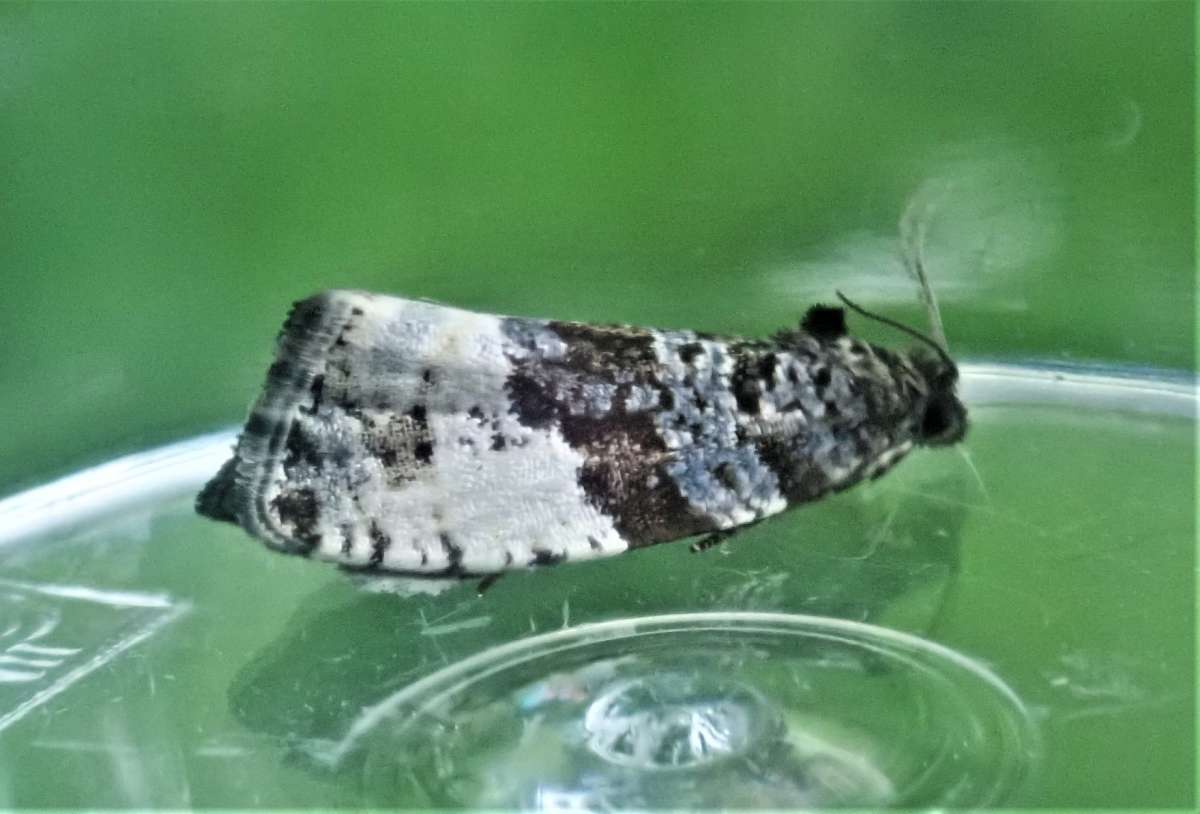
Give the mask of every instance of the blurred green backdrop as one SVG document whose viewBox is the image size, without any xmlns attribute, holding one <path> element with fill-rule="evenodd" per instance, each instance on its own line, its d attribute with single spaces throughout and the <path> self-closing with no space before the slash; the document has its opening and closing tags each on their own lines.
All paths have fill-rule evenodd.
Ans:
<svg viewBox="0 0 1200 814">
<path fill-rule="evenodd" d="M 291 301 L 326 287 L 358 287 L 497 312 L 762 335 L 790 322 L 836 289 L 918 326 L 925 320 L 896 259 L 896 222 L 911 200 L 924 203 L 930 270 L 958 357 L 1195 370 L 1194 175 L 1194 8 L 1190 2 L 855 3 L 743 4 L 0 4 L 0 405 L 0 496 L 111 456 L 239 422 L 262 382 L 275 334 Z M 818 613 L 920 632 L 991 665 L 1028 702 L 1048 747 L 1018 805 L 1185 805 L 1194 800 L 1194 508 L 1194 422 L 1185 417 L 1018 405 L 981 410 L 970 443 L 987 488 L 950 456 L 917 458 L 886 479 L 754 531 L 715 562 L 668 545 L 600 564 L 507 577 L 480 605 L 469 590 L 415 601 L 366 594 L 334 570 L 271 554 L 234 529 L 196 519 L 185 495 L 146 519 L 105 518 L 72 537 L 9 548 L 3 578 L 158 592 L 196 605 L 172 634 L 81 684 L 0 741 L 0 804 L 29 805 L 344 805 L 363 801 L 346 777 L 333 785 L 286 760 L 286 738 L 336 736 L 350 714 L 412 677 L 500 642 L 573 621 L 718 608 Z M 158 784 L 125 796 L 102 752 L 56 749 L 103 733 Z M 490 614 L 495 622 L 438 640 L 426 628 L 461 614 Z M 856 321 L 854 330 L 897 346 L 905 340 Z M 214 744 L 243 750 L 220 762 L 201 752 Z"/>
<path fill-rule="evenodd" d="M 0 494 L 109 455 L 240 420 L 262 379 L 273 336 L 291 301 L 324 287 L 361 287 L 500 312 L 762 334 L 795 320 L 809 302 L 837 288 L 920 324 L 914 293 L 894 265 L 895 222 L 913 195 L 929 199 L 930 256 L 952 343 L 960 356 L 1106 362 L 1194 369 L 1193 8 L 1189 2 L 700 4 L 467 4 L 6 4 L 0 7 L 1 332 L 7 351 L 0 358 Z"/>
</svg>

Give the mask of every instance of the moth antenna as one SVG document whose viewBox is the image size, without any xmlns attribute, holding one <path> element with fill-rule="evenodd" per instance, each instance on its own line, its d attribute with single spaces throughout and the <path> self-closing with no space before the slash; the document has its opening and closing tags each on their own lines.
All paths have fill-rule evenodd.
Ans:
<svg viewBox="0 0 1200 814">
<path fill-rule="evenodd" d="M 937 352 L 950 369 L 958 369 L 944 347 L 929 337 L 910 327 L 891 319 L 869 311 L 850 300 L 840 290 L 835 293 L 845 305 L 866 318 L 885 324 L 927 344 Z"/>
<path fill-rule="evenodd" d="M 926 307 L 932 337 L 943 350 L 948 352 L 948 344 L 945 336 L 939 307 L 925 270 L 926 265 L 924 249 L 932 206 L 915 195 L 902 215 L 899 225 L 903 264 L 910 276 L 917 282 L 922 300 Z"/>
</svg>

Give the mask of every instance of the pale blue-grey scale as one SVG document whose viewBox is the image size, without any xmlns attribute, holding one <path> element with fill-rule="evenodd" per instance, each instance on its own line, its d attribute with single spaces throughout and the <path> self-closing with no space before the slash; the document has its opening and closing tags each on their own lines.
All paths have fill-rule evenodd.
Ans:
<svg viewBox="0 0 1200 814">
<path fill-rule="evenodd" d="M 880 459 L 892 455 L 896 449 L 912 442 L 916 415 L 920 413 L 925 386 L 905 354 L 875 347 L 854 339 L 827 342 L 821 369 L 827 371 L 815 391 L 824 412 L 823 431 L 812 433 L 799 452 L 800 459 L 814 462 L 827 483 L 822 492 L 839 491 L 855 484 L 872 471 Z"/>
<path fill-rule="evenodd" d="M 754 444 L 738 432 L 745 420 L 732 389 L 732 372 L 742 351 L 727 341 L 701 338 L 690 332 L 668 332 L 661 334 L 657 345 L 663 372 L 663 384 L 671 394 L 670 407 L 657 414 L 655 421 L 675 454 L 666 470 L 694 510 L 708 517 L 721 529 L 754 521 L 779 510 L 781 497 L 777 475 L 760 458 Z"/>
<path fill-rule="evenodd" d="M 511 411 L 522 425 L 537 430 L 553 429 L 583 457 L 576 481 L 594 508 L 610 518 L 619 534 L 632 548 L 666 541 L 717 528 L 704 514 L 693 511 L 663 467 L 673 457 L 654 419 L 663 406 L 664 372 L 653 349 L 655 331 L 625 326 L 602 326 L 512 318 L 502 321 L 502 330 L 511 347 L 505 350 L 513 367 L 506 386 Z"/>
<path fill-rule="evenodd" d="M 851 351 L 855 343 L 835 337 L 822 340 L 800 333 L 790 333 L 786 340 L 772 343 L 735 341 L 717 346 L 732 359 L 733 370 L 720 373 L 719 381 L 707 383 L 710 390 L 729 389 L 736 397 L 733 408 L 727 400 L 713 399 L 713 404 L 722 405 L 717 438 L 710 437 L 712 422 L 700 421 L 689 439 L 692 459 L 680 471 L 684 491 L 715 511 L 728 511 L 730 490 L 736 493 L 743 507 L 758 510 L 771 485 L 791 504 L 808 502 L 856 483 L 879 457 L 908 439 L 903 417 L 911 412 L 890 365 L 879 362 L 868 352 L 863 359 Z M 738 490 L 730 487 L 727 452 L 730 418 L 736 425 L 737 448 L 748 453 L 735 459 Z M 891 355 L 900 368 L 907 371 L 902 354 Z M 748 499 L 745 484 L 756 486 Z"/>
</svg>

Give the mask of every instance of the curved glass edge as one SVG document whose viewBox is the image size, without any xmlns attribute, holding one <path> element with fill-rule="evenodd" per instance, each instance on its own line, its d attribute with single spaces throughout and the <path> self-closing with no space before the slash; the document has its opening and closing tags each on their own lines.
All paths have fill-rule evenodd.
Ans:
<svg viewBox="0 0 1200 814">
<path fill-rule="evenodd" d="M 1040 405 L 1069 404 L 1073 406 L 1116 411 L 1132 411 L 1159 415 L 1196 418 L 1200 379 L 1190 374 L 1174 370 L 1131 369 L 1108 366 L 1090 366 L 1030 363 L 1026 365 L 977 362 L 960 365 L 960 390 L 967 406 Z"/>
<path fill-rule="evenodd" d="M 903 650 L 920 652 L 973 676 L 1015 710 L 1015 720 L 1028 722 L 1032 719 L 1020 698 L 1003 680 L 978 661 L 948 647 L 916 635 L 852 620 L 792 613 L 719 611 L 669 614 L 629 618 L 586 624 L 510 641 L 474 654 L 402 688 L 376 704 L 364 709 L 340 739 L 310 756 L 331 767 L 341 763 L 364 736 L 402 709 L 412 706 L 410 720 L 437 705 L 438 700 L 498 671 L 547 654 L 626 638 L 674 632 L 720 631 L 725 632 L 794 632 L 813 635 L 814 631 L 853 640 L 889 644 Z M 1021 739 L 1037 752 L 1041 740 L 1031 725 Z"/>
<path fill-rule="evenodd" d="M 162 499 L 174 498 L 194 490 L 214 475 L 229 456 L 237 437 L 237 429 L 228 429 L 121 457 L 0 500 L 0 546 L 77 525 L 90 518 Z"/>
<path fill-rule="evenodd" d="M 125 456 L 0 500 L 0 546 L 75 526 L 93 517 L 161 499 L 176 498 L 198 489 L 226 461 L 237 438 L 237 428 L 231 428 Z M 1197 410 L 1197 379 L 1189 374 L 1172 371 L 1127 370 L 1122 368 L 1051 365 L 1018 365 L 980 362 L 960 365 L 961 392 L 969 407 L 1016 405 L 1064 405 L 1196 419 Z"/>
</svg>

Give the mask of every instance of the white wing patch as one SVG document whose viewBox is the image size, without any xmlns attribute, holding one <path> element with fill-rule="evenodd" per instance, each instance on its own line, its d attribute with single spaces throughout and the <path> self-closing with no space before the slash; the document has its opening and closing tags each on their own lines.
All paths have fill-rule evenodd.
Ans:
<svg viewBox="0 0 1200 814">
<path fill-rule="evenodd" d="M 508 356 L 523 353 L 506 340 L 498 317 L 399 299 L 345 292 L 353 306 L 363 311 L 341 346 L 351 372 L 343 382 L 356 401 L 361 400 L 361 417 L 335 409 L 311 418 L 295 408 L 292 419 L 331 439 L 361 435 L 364 419 L 402 414 L 422 404 L 429 434 L 428 461 L 412 468 L 413 478 L 394 484 L 377 456 L 354 456 L 354 488 L 342 488 L 333 480 L 310 484 L 320 496 L 321 513 L 315 529 L 321 538 L 312 555 L 355 567 L 373 564 L 385 571 L 435 573 L 456 567 L 464 573 L 483 574 L 564 558 L 572 560 L 617 554 L 629 548 L 608 517 L 593 507 L 577 481 L 582 459 L 553 426 L 534 430 L 517 422 L 504 387 L 512 368 Z M 279 462 L 262 499 L 268 508 L 282 488 L 294 486 Z"/>
</svg>

